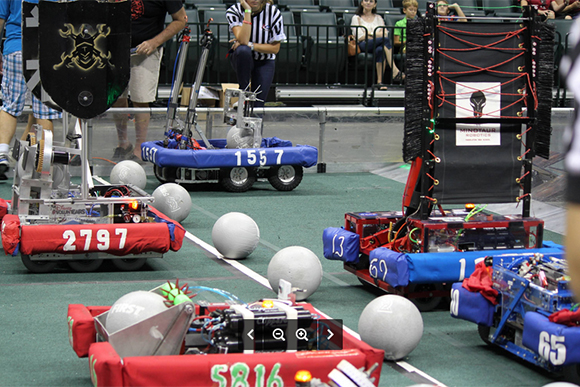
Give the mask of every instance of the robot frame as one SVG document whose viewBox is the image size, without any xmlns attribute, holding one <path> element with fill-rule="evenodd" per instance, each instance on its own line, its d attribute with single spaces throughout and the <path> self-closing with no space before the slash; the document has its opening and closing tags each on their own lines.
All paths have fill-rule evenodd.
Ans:
<svg viewBox="0 0 580 387">
<path fill-rule="evenodd" d="M 257 100 L 256 93 L 248 90 L 226 89 L 223 116 L 224 122 L 232 126 L 228 133 L 227 139 L 208 139 L 198 125 L 196 109 L 200 88 L 209 53 L 213 40 L 213 35 L 209 27 L 210 19 L 200 40 L 202 51 L 184 122 L 177 117 L 177 104 L 189 43 L 189 28 L 183 31 L 181 41 L 168 109 L 165 137 L 163 141 L 146 142 L 142 144 L 141 151 L 142 159 L 153 163 L 155 176 L 161 183 L 172 182 L 187 185 L 199 183 L 220 183 L 225 190 L 232 192 L 244 192 L 250 189 L 258 179 L 266 180 L 278 191 L 292 191 L 302 182 L 303 170 L 316 164 L 318 157 L 318 149 L 309 145 L 299 145 L 293 146 L 291 142 L 274 137 L 262 138 L 263 125 L 262 118 L 254 116 L 254 104 Z M 192 127 L 201 138 L 199 142 L 192 137 Z M 237 107 L 232 107 L 232 101 L 237 98 Z"/>
<path fill-rule="evenodd" d="M 551 90 L 553 75 L 553 27 L 536 20 L 534 9 L 526 9 L 523 17 L 501 23 L 493 34 L 480 34 L 491 26 L 476 19 L 464 24 L 437 17 L 435 3 L 429 3 L 426 17 L 408 24 L 407 60 L 403 159 L 412 164 L 403 196 L 403 211 L 368 211 L 345 214 L 344 227 L 328 227 L 323 234 L 324 255 L 327 259 L 344 261 L 344 269 L 355 274 L 364 285 L 407 296 L 422 310 L 431 310 L 448 300 L 452 284 L 469 276 L 474 270 L 477 262 L 494 250 L 508 255 L 535 251 L 544 254 L 561 253 L 561 248 L 543 240 L 544 221 L 530 216 L 533 156 L 549 157 Z M 519 203 L 522 214 L 498 215 L 485 211 L 486 205 L 470 205 L 471 203 Z M 454 205 L 458 207 L 445 209 L 441 205 Z"/>
<path fill-rule="evenodd" d="M 247 304 L 225 291 L 198 286 L 189 287 L 168 283 L 147 292 L 134 293 L 153 293 L 167 298 L 166 307 L 160 312 L 144 319 L 127 320 L 125 325 L 109 325 L 109 316 L 123 314 L 126 297 L 111 306 L 87 306 L 71 303 L 68 308 L 69 341 L 78 357 L 88 357 L 92 376 L 105 385 L 125 386 L 164 385 L 189 385 L 193 379 L 195 385 L 230 385 L 242 382 L 255 386 L 283 385 L 327 386 L 319 380 L 334 380 L 338 385 L 370 387 L 379 383 L 384 351 L 372 347 L 344 330 L 340 321 L 328 319 L 311 304 L 279 299 L 264 299 Z M 193 298 L 206 289 L 228 297 L 224 302 L 210 302 Z M 177 291 L 191 292 L 190 299 L 171 302 L 171 296 L 178 298 Z M 355 379 L 345 381 L 344 376 L 336 375 L 335 367 Z M 307 379 L 303 379 L 303 370 L 309 370 Z M 345 370 L 345 357 L 351 365 Z M 365 374 L 357 369 L 368 369 Z M 166 373 L 169 364 L 172 372 Z M 145 334 L 154 331 L 157 335 Z"/>
<path fill-rule="evenodd" d="M 2 239 L 5 252 L 14 255 L 20 253 L 23 264 L 32 272 L 42 273 L 54 270 L 59 262 L 66 262 L 73 270 L 83 272 L 97 270 L 105 259 L 110 259 L 119 270 L 137 270 L 143 266 L 148 258 L 162 258 L 164 253 L 170 250 L 179 250 L 185 232 L 179 223 L 172 221 L 150 206 L 154 198 L 138 187 L 131 185 L 112 185 L 101 179 L 102 184 L 94 185 L 83 140 L 87 136 L 86 122 L 77 125 L 68 137 L 72 139 L 71 148 L 53 140 L 53 132 L 35 124 L 26 141 L 18 140 L 13 150 L 13 157 L 17 160 L 12 188 L 12 197 L 7 213 L 3 218 Z M 76 156 L 81 158 L 82 184 L 72 183 L 69 160 Z M 140 246 L 139 240 L 147 237 L 147 243 Z"/>
<path fill-rule="evenodd" d="M 95 271 L 105 260 L 111 260 L 119 270 L 138 270 L 151 257 L 161 258 L 168 250 L 178 251 L 181 247 L 185 231 L 180 224 L 166 217 L 150 206 L 154 199 L 142 190 L 130 185 L 112 185 L 92 175 L 88 156 L 89 120 L 108 110 L 127 86 L 130 72 L 130 25 L 131 11 L 129 2 L 110 3 L 97 1 L 47 2 L 32 3 L 24 1 L 22 5 L 22 16 L 27 22 L 23 30 L 23 51 L 24 75 L 33 87 L 32 93 L 39 99 L 46 103 L 78 118 L 75 125 L 69 128 L 68 118 L 63 121 L 63 142 L 56 141 L 53 132 L 35 124 L 25 142 L 18 140 L 13 149 L 13 158 L 17 160 L 10 202 L 2 201 L 2 243 L 6 255 L 20 255 L 23 263 L 31 272 L 40 273 L 52 271 L 61 262 L 66 262 L 75 271 Z M 73 61 L 66 66 L 58 66 L 64 56 L 80 54 L 75 41 L 61 30 L 75 25 L 82 33 L 93 37 L 92 53 L 101 52 L 109 61 L 98 66 L 83 67 Z M 69 167 L 73 157 L 81 158 L 81 184 L 74 184 Z M 106 26 L 107 34 L 95 33 Z M 92 56 L 93 64 L 99 58 Z M 71 86 L 64 89 L 63 84 Z"/>
</svg>

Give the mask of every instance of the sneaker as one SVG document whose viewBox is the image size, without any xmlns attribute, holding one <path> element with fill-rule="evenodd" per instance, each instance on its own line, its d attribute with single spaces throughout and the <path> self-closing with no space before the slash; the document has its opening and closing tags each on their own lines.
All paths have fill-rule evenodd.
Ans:
<svg viewBox="0 0 580 387">
<path fill-rule="evenodd" d="M 10 164 L 9 156 L 6 154 L 0 154 L 0 180 L 7 180 L 6 172 L 8 171 Z"/>
<path fill-rule="evenodd" d="M 127 159 L 127 158 L 133 151 L 133 145 L 131 144 L 126 148 L 120 147 L 120 146 L 115 148 L 114 151 L 113 160 L 118 161 Z"/>
</svg>

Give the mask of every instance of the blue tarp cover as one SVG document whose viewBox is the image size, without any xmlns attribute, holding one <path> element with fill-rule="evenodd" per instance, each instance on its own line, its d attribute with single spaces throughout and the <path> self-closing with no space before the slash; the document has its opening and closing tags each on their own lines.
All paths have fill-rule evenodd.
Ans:
<svg viewBox="0 0 580 387">
<path fill-rule="evenodd" d="M 162 141 L 146 142 L 142 144 L 141 151 L 143 160 L 149 161 L 161 167 L 211 168 L 274 166 L 279 165 L 300 165 L 304 167 L 311 167 L 317 163 L 318 151 L 316 147 L 305 145 L 292 146 L 290 142 L 272 138 L 264 138 L 262 142 L 262 148 L 225 149 L 226 139 L 209 140 L 212 145 L 218 149 L 210 150 L 174 149 L 165 148 Z M 199 144 L 203 146 L 203 142 Z"/>
<path fill-rule="evenodd" d="M 371 277 L 376 278 L 385 282 L 394 287 L 401 286 L 407 286 L 409 282 L 409 275 L 408 264 L 406 254 L 393 251 L 384 247 L 380 247 L 371 251 L 369 257 L 369 273 Z"/>
<path fill-rule="evenodd" d="M 323 232 L 323 249 L 324 257 L 330 260 L 341 260 L 348 263 L 358 263 L 359 259 L 359 252 L 360 238 L 358 234 L 339 228 L 330 227 L 325 229 Z"/>
<path fill-rule="evenodd" d="M 438 253 L 425 253 L 407 254 L 407 259 L 409 266 L 409 282 L 414 283 L 423 283 L 454 282 L 461 281 L 472 274 L 475 269 L 476 260 L 489 256 L 493 256 L 495 262 L 502 259 L 505 263 L 522 256 L 522 254 L 531 255 L 537 252 L 545 255 L 554 254 L 561 256 L 563 247 L 549 242 L 544 244 L 545 247 L 537 249 L 485 250 L 479 251 Z"/>
<path fill-rule="evenodd" d="M 462 287 L 462 282 L 457 282 L 452 285 L 451 296 L 451 303 L 450 312 L 452 317 L 466 320 L 478 324 L 482 324 L 486 326 L 492 326 L 493 322 L 493 317 L 495 308 L 493 304 L 478 292 L 472 292 Z"/>
<path fill-rule="evenodd" d="M 580 363 L 580 336 L 580 327 L 570 327 L 556 323 L 550 322 L 548 318 L 536 312 L 529 311 L 525 314 L 522 341 L 523 346 L 532 350 L 537 353 L 545 360 L 556 366 L 562 366 Z"/>
</svg>

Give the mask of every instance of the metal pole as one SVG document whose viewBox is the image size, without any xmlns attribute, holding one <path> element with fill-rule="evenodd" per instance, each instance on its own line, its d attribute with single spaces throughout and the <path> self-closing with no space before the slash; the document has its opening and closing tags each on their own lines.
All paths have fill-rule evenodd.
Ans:
<svg viewBox="0 0 580 387">
<path fill-rule="evenodd" d="M 88 177 L 89 173 L 88 150 L 88 146 L 87 142 L 88 136 L 88 121 L 85 119 L 81 119 L 81 144 L 82 142 L 81 151 L 81 161 L 83 166 L 81 169 L 81 196 L 83 200 L 87 200 L 88 196 Z"/>
<path fill-rule="evenodd" d="M 326 173 L 326 164 L 324 163 L 323 150 L 325 133 L 326 119 L 327 113 L 326 109 L 322 109 L 318 111 L 319 119 L 319 140 L 318 155 L 319 161 L 317 165 L 317 173 Z"/>
</svg>

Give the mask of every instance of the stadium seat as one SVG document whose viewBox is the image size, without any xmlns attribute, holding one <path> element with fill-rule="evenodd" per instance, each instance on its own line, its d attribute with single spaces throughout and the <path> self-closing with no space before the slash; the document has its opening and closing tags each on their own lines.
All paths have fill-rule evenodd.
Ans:
<svg viewBox="0 0 580 387">
<path fill-rule="evenodd" d="M 303 12 L 301 15 L 301 29 L 307 43 L 306 48 L 306 62 L 308 71 L 311 75 L 315 83 L 339 83 L 341 74 L 345 67 L 346 61 L 346 46 L 344 36 L 339 36 L 339 27 L 336 14 L 324 12 L 315 13 Z"/>
<path fill-rule="evenodd" d="M 476 11 L 481 10 L 479 6 L 478 5 L 477 0 L 456 0 L 455 2 L 460 6 L 467 16 L 467 12 L 472 12 Z M 451 4 L 454 1 L 450 1 Z"/>
<path fill-rule="evenodd" d="M 297 33 L 297 27 L 294 18 L 294 14 L 290 11 L 281 11 L 284 22 L 285 31 L 287 38 L 287 40 L 281 43 L 280 50 L 277 56 L 277 60 L 274 83 L 295 83 L 297 80 L 299 71 L 302 63 L 303 53 L 303 46 L 301 37 Z"/>
<path fill-rule="evenodd" d="M 394 27 L 396 22 L 404 18 L 404 15 L 400 14 L 386 14 L 382 16 L 384 17 L 385 25 L 388 27 Z M 392 39 L 393 33 L 393 29 L 389 28 L 389 37 L 391 37 Z"/>
<path fill-rule="evenodd" d="M 482 0 L 483 11 L 484 10 L 486 14 L 507 13 L 516 13 L 518 14 L 522 12 L 519 6 L 515 6 L 512 0 Z"/>
<path fill-rule="evenodd" d="M 358 8 L 355 4 L 354 0 L 319 0 L 321 10 L 328 10 L 337 14 L 350 13 L 354 13 Z"/>
<path fill-rule="evenodd" d="M 316 5 L 314 0 L 278 0 L 278 8 L 281 10 L 289 10 L 295 12 L 320 12 L 320 6 Z"/>
<path fill-rule="evenodd" d="M 559 77 L 559 64 L 562 56 L 566 55 L 568 48 L 568 36 L 570 32 L 571 27 L 575 20 L 559 19 L 551 19 L 547 22 L 555 26 L 555 35 L 554 39 L 555 43 L 554 54 L 555 75 Z"/>
<path fill-rule="evenodd" d="M 390 7 L 377 7 L 377 13 L 379 14 L 383 14 L 387 15 L 388 14 L 399 15 L 403 15 L 402 8 Z"/>
</svg>

